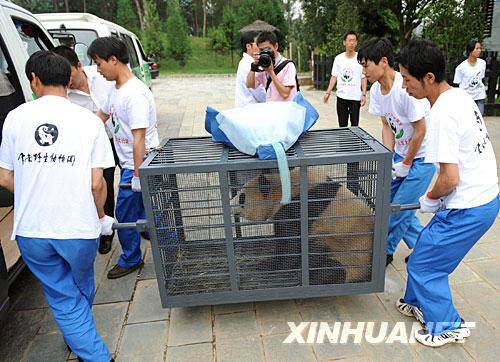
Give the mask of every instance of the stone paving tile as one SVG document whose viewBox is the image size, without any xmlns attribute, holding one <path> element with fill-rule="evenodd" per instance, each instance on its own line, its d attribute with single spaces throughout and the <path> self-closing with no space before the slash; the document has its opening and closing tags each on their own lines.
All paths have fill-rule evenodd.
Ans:
<svg viewBox="0 0 500 362">
<path fill-rule="evenodd" d="M 461 344 L 449 344 L 445 346 L 438 348 L 427 347 L 416 342 L 417 343 L 414 347 L 418 355 L 422 360 L 427 361 L 474 361 L 474 360 Z"/>
<path fill-rule="evenodd" d="M 454 284 L 471 282 L 480 281 L 481 279 L 477 273 L 476 273 L 469 267 L 470 263 L 467 264 L 462 261 L 449 277 L 449 281 L 450 285 L 454 285 Z"/>
<path fill-rule="evenodd" d="M 404 344 L 399 342 L 389 343 L 382 342 L 380 343 L 370 343 L 364 342 L 360 344 L 368 357 L 369 356 L 370 361 L 418 361 L 415 351 L 411 348 L 409 344 Z M 388 328 L 387 337 L 389 337 L 390 333 L 393 328 L 394 324 L 390 323 Z M 407 336 L 411 329 L 411 323 L 407 323 Z"/>
<path fill-rule="evenodd" d="M 500 290 L 500 262 L 496 259 L 489 259 L 485 260 L 470 262 L 469 265 L 474 270 L 487 281 Z"/>
<path fill-rule="evenodd" d="M 213 347 L 211 343 L 203 343 L 201 344 L 197 344 L 182 346 L 167 347 L 166 360 L 169 361 L 185 361 L 208 362 L 214 362 Z"/>
<path fill-rule="evenodd" d="M 391 265 L 386 268 L 385 285 L 385 291 L 382 293 L 376 293 L 376 295 L 382 303 L 388 314 L 396 321 L 407 321 L 408 317 L 404 316 L 396 310 L 395 305 L 396 301 L 403 296 L 406 288 L 406 282 L 401 276 L 394 268 L 392 265 Z"/>
<path fill-rule="evenodd" d="M 168 329 L 169 329 L 167 321 L 161 321 L 155 322 L 141 324 L 125 325 L 118 355 L 118 361 L 163 361 L 163 357 L 165 349 Z"/>
<path fill-rule="evenodd" d="M 388 321 L 389 315 L 378 298 L 373 294 L 367 294 L 365 295 L 354 295 L 338 297 L 339 301 L 339 306 L 342 311 L 346 313 L 346 320 L 355 321 L 376 321 L 374 320 Z M 369 311 L 369 314 L 366 312 Z"/>
<path fill-rule="evenodd" d="M 349 338 L 346 343 L 341 343 L 337 342 L 331 343 L 327 337 L 325 336 L 323 343 L 319 343 L 311 344 L 316 357 L 320 361 L 337 359 L 356 356 L 363 355 L 363 350 L 360 343 L 353 343 L 353 338 Z M 329 323 L 329 327 L 332 328 L 334 327 L 333 323 Z"/>
<path fill-rule="evenodd" d="M 216 352 L 217 362 L 254 362 L 265 361 L 263 346 L 260 336 L 250 336 L 242 338 L 217 341 L 216 346 Z"/>
<path fill-rule="evenodd" d="M 155 270 L 152 253 L 151 248 L 147 248 L 146 253 L 144 259 L 144 265 L 139 274 L 138 279 L 139 280 L 155 279 L 156 281 L 156 275 Z"/>
<path fill-rule="evenodd" d="M 23 361 L 30 362 L 41 361 L 62 362 L 66 361 L 70 353 L 65 344 L 61 334 L 46 334 L 35 336 L 26 353 Z"/>
<path fill-rule="evenodd" d="M 494 257 L 500 257 L 500 242 L 497 242 L 497 243 L 482 245 L 480 245 L 480 247 L 483 251 L 484 250 L 490 255 Z"/>
<path fill-rule="evenodd" d="M 31 341 L 34 337 L 42 321 L 45 317 L 48 309 L 36 309 L 38 310 L 16 311 L 11 311 L 3 322 L 2 327 L 0 330 L 0 361 L 20 361 L 26 349 Z"/>
<path fill-rule="evenodd" d="M 467 254 L 463 260 L 463 262 L 468 262 L 473 261 L 490 258 L 491 257 L 485 250 L 483 246 L 479 245 L 475 245 Z M 490 246 L 488 245 L 483 245 L 486 246 Z"/>
<path fill-rule="evenodd" d="M 263 336 L 262 338 L 264 346 L 264 352 L 267 361 L 272 362 L 296 362 L 294 361 L 301 362 L 316 361 L 311 345 L 295 343 L 285 344 L 282 342 L 286 339 L 287 335 L 276 335 L 274 336 Z"/>
<path fill-rule="evenodd" d="M 26 310 L 40 308 L 48 308 L 48 304 L 40 281 L 35 277 L 27 267 L 25 267 L 18 279 L 19 282 L 14 284 L 14 287 L 10 288 L 11 292 L 10 295 L 11 299 L 10 302 L 14 309 L 19 310 Z"/>
<path fill-rule="evenodd" d="M 121 303 L 116 303 L 97 305 L 93 305 L 92 311 L 96 325 L 96 328 L 104 343 L 108 348 L 111 353 L 115 353 L 120 334 L 128 308 L 128 302 L 123 302 Z"/>
<path fill-rule="evenodd" d="M 458 284 L 455 288 L 473 308 L 483 316 L 488 319 L 488 321 L 494 325 L 500 325 L 500 293 L 484 282 L 475 282 L 477 283 Z"/>
<path fill-rule="evenodd" d="M 226 314 L 245 311 L 253 310 L 254 308 L 254 304 L 253 302 L 249 302 L 247 303 L 240 303 L 224 304 L 214 305 L 214 314 Z"/>
<path fill-rule="evenodd" d="M 342 302 L 340 297 L 328 297 L 324 298 L 313 298 L 305 300 L 297 300 L 297 307 L 303 320 L 306 322 L 324 321 L 328 322 L 337 321 L 345 321 L 346 315 L 341 309 Z"/>
<path fill-rule="evenodd" d="M 259 335 L 257 324 L 255 311 L 251 311 L 228 314 L 218 315 L 215 316 L 214 331 L 216 341 L 231 339 L 256 335 Z"/>
<path fill-rule="evenodd" d="M 149 279 L 151 280 L 138 281 L 136 287 L 132 304 L 130 308 L 129 315 L 127 321 L 128 324 L 142 322 L 165 320 L 169 317 L 169 308 L 162 308 L 159 294 L 158 285 L 156 279 Z"/>
<path fill-rule="evenodd" d="M 500 341 L 500 329 L 496 326 L 493 325 L 486 320 L 475 311 L 471 309 L 466 309 L 468 310 L 459 311 L 462 318 L 468 322 L 475 322 L 475 328 L 471 328 L 471 336 L 467 338 L 465 343 L 462 345 L 472 358 L 478 361 L 489 361 L 498 360 L 498 341 Z M 490 358 L 494 356 L 496 358 Z"/>
<path fill-rule="evenodd" d="M 210 305 L 205 307 L 173 308 L 171 309 L 169 334 L 168 341 L 168 346 L 175 346 L 213 341 L 211 311 Z"/>
<path fill-rule="evenodd" d="M 291 332 L 287 322 L 294 322 L 297 326 L 302 320 L 295 303 L 293 300 L 285 300 L 283 301 L 279 301 L 259 302 L 255 303 L 256 307 L 256 311 L 257 321 L 261 335 L 268 335 L 281 334 Z"/>
</svg>

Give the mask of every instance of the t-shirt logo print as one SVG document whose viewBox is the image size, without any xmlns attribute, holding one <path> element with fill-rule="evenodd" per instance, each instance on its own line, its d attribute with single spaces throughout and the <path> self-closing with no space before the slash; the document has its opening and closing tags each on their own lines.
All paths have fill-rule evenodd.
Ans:
<svg viewBox="0 0 500 362">
<path fill-rule="evenodd" d="M 353 70 L 349 68 L 344 68 L 341 74 L 341 80 L 344 82 L 351 82 L 353 79 Z"/>
<path fill-rule="evenodd" d="M 468 86 L 470 89 L 474 89 L 480 86 L 480 73 L 477 74 L 470 78 Z"/>
<path fill-rule="evenodd" d="M 35 132 L 34 136 L 37 143 L 41 146 L 49 146 L 55 143 L 58 137 L 58 128 L 54 125 L 46 123 L 39 126 L 38 127 Z"/>
</svg>

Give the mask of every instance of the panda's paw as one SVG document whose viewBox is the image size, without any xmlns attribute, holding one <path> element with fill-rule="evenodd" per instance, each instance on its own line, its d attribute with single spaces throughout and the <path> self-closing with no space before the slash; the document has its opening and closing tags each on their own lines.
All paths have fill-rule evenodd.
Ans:
<svg viewBox="0 0 500 362">
<path fill-rule="evenodd" d="M 333 260 L 325 257 L 324 259 L 320 260 L 316 259 L 310 264 L 310 268 L 320 268 L 322 269 L 310 270 L 309 274 L 310 278 L 310 285 L 337 284 L 342 284 L 346 282 L 346 271 L 342 264 L 336 260 Z"/>
</svg>

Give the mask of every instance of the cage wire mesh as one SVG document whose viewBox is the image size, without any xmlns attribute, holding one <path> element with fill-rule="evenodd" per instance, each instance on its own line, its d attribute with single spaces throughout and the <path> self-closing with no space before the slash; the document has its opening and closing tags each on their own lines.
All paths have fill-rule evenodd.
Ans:
<svg viewBox="0 0 500 362">
<path fill-rule="evenodd" d="M 367 160 L 345 163 L 345 156 L 334 162 L 290 167 L 292 199 L 288 205 L 281 204 L 281 182 L 277 168 L 256 169 L 247 163 L 251 157 L 213 142 L 208 138 L 170 139 L 148 164 L 153 168 L 147 173 L 148 187 L 147 193 L 153 217 L 151 230 L 156 236 L 161 275 L 168 297 L 247 291 L 264 291 L 268 289 L 356 284 L 372 281 L 375 238 L 375 214 L 378 180 L 381 176 L 380 157 L 373 155 Z M 348 129 L 336 129 L 309 132 L 293 147 L 287 151 L 289 162 L 299 158 L 311 160 L 326 156 L 377 153 L 366 141 L 369 135 L 361 136 Z M 221 162 L 241 164 L 241 168 L 204 172 L 203 163 Z M 172 165 L 189 165 L 189 172 L 164 173 Z M 192 163 L 200 163 L 199 167 L 193 168 Z M 223 200 L 230 200 L 226 206 Z"/>
</svg>

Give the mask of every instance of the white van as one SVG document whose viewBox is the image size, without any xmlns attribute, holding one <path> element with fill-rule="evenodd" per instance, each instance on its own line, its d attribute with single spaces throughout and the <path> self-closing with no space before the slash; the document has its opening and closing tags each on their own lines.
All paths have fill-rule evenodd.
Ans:
<svg viewBox="0 0 500 362">
<path fill-rule="evenodd" d="M 83 66 L 92 64 L 92 60 L 87 57 L 87 50 L 92 41 L 98 37 L 112 36 L 116 36 L 122 39 L 127 46 L 129 53 L 129 64 L 132 72 L 150 88 L 152 83 L 148 59 L 138 38 L 135 34 L 116 24 L 87 13 L 48 13 L 44 14 L 34 14 L 51 34 L 55 40 L 64 43 L 74 41 L 74 48 Z"/>
<path fill-rule="evenodd" d="M 24 9 L 8 1 L 0 0 L 0 129 L 2 129 L 7 113 L 23 103 L 34 99 L 29 82 L 25 74 L 25 64 L 30 55 L 39 50 L 48 50 L 54 47 L 54 43 L 49 34 L 32 14 Z M 16 243 L 9 240 L 12 232 L 13 208 L 13 194 L 0 187 L 0 309 L 0 319 L 7 310 L 9 304 L 8 291 L 9 286 L 24 266 Z"/>
</svg>

